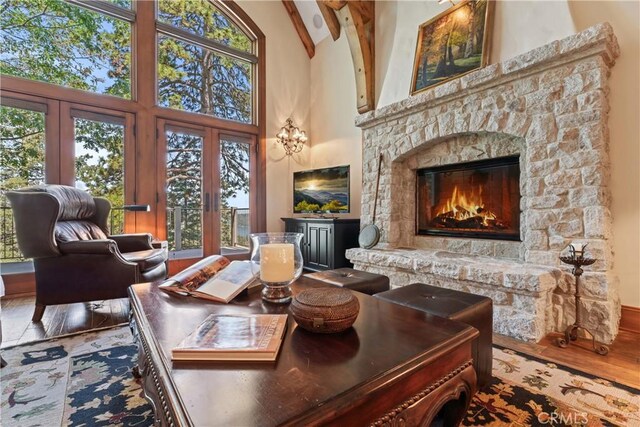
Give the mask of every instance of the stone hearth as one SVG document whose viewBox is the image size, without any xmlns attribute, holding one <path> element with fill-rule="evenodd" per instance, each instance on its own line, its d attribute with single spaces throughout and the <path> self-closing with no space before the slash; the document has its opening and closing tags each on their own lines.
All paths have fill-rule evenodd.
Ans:
<svg viewBox="0 0 640 427">
<path fill-rule="evenodd" d="M 356 268 L 390 276 L 393 287 L 420 282 L 486 295 L 494 299 L 494 331 L 525 340 L 538 340 L 550 331 L 561 331 L 574 320 L 573 279 L 568 268 L 558 261 L 559 253 L 572 241 L 588 243 L 588 253 L 599 260 L 583 276 L 582 320 L 601 340 L 609 344 L 617 335 L 620 311 L 616 278 L 612 274 L 612 240 L 610 207 L 608 138 L 608 76 L 618 54 L 618 45 L 610 25 L 605 23 L 497 64 L 493 64 L 399 102 L 359 116 L 355 123 L 363 129 L 363 179 L 361 220 L 363 224 L 371 223 L 378 152 L 384 155 L 376 222 L 382 232 L 379 245 L 372 250 L 352 249 L 346 252 Z M 520 155 L 520 228 L 521 242 L 416 235 L 416 169 L 501 157 Z"/>
</svg>

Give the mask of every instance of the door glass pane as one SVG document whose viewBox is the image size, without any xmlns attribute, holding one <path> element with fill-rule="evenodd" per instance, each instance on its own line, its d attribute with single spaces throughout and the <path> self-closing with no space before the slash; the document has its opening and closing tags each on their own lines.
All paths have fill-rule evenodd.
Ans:
<svg viewBox="0 0 640 427">
<path fill-rule="evenodd" d="M 12 210 L 3 192 L 33 185 L 43 184 L 45 180 L 45 113 L 32 111 L 17 108 L 2 106 L 0 110 L 0 241 L 0 259 L 3 263 L 8 262 L 19 262 L 25 260 L 17 247 L 15 235 Z"/>
<path fill-rule="evenodd" d="M 177 132 L 167 131 L 166 135 L 167 145 L 166 172 L 167 222 L 167 238 L 172 258 L 194 258 L 203 256 L 202 229 L 203 225 L 202 216 L 203 183 L 202 176 L 203 138 L 200 136 Z"/>
<path fill-rule="evenodd" d="M 112 3 L 117 6 L 127 9 L 131 9 L 132 5 L 132 0 L 107 0 L 111 3 Z"/>
<path fill-rule="evenodd" d="M 249 176 L 250 168 L 250 144 L 221 138 L 220 155 L 220 169 L 221 196 L 220 210 L 221 254 L 245 253 L 249 251 L 250 215 L 250 200 L 249 196 L 250 186 Z"/>
<path fill-rule="evenodd" d="M 160 0 L 158 4 L 158 17 L 160 21 L 190 32 L 197 35 L 223 44 L 245 52 L 252 52 L 252 42 L 236 25 L 208 0 L 185 0 L 181 1 L 169 0 Z"/>
<path fill-rule="evenodd" d="M 124 184 L 125 171 L 124 166 L 124 147 L 125 129 L 123 125 L 78 118 L 74 118 L 75 148 L 75 186 L 89 192 L 95 197 L 102 197 L 108 199 L 111 203 L 112 208 L 110 220 L 110 234 L 121 234 L 124 230 L 124 213 L 123 208 L 125 199 L 124 194 L 125 189 Z"/>
<path fill-rule="evenodd" d="M 252 123 L 252 83 L 251 76 L 252 64 L 247 62 L 222 55 L 196 45 L 166 36 L 159 36 L 158 63 L 158 101 L 161 106 L 181 110 L 216 116 L 217 117 L 247 123 Z"/>
<path fill-rule="evenodd" d="M 0 15 L 0 73 L 40 81 L 93 92 L 131 98 L 130 81 L 131 59 L 131 23 L 73 5 L 60 0 L 5 0 Z M 125 5 L 127 1 L 118 1 L 117 4 Z"/>
</svg>

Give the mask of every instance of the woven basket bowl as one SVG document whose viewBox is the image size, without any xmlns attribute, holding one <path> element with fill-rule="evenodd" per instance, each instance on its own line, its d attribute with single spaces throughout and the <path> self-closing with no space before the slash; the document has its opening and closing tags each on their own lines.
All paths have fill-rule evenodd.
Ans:
<svg viewBox="0 0 640 427">
<path fill-rule="evenodd" d="M 359 310 L 359 305 L 358 300 L 348 289 L 334 288 L 315 288 L 304 290 L 295 296 L 290 306 L 290 310 L 295 320 L 299 326 L 308 331 L 319 333 L 334 333 L 343 331 L 352 326 L 358 316 Z"/>
</svg>

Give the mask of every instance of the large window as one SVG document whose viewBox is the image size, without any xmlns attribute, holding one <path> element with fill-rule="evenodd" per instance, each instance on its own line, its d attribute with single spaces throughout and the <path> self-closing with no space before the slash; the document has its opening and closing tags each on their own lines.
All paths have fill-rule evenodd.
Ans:
<svg viewBox="0 0 640 427">
<path fill-rule="evenodd" d="M 258 59 L 254 54 L 254 42 L 236 25 L 208 0 L 160 0 L 157 28 L 159 32 L 158 41 L 158 99 L 161 106 L 204 114 L 245 123 L 253 123 L 253 68 Z"/>
<path fill-rule="evenodd" d="M 247 251 L 250 246 L 249 237 L 251 231 L 250 218 L 250 154 L 251 150 L 250 143 L 240 138 L 221 136 L 220 141 L 220 166 L 221 210 L 220 217 L 221 253 L 228 254 Z"/>
<path fill-rule="evenodd" d="M 0 71 L 4 74 L 36 80 L 93 92 L 131 98 L 131 23 L 124 19 L 106 15 L 104 11 L 94 11 L 59 0 L 4 0 L 0 17 Z M 133 19 L 132 11 L 106 6 L 106 10 L 125 18 Z M 121 0 L 113 3 L 126 5 L 126 1 Z M 101 3 L 93 2 L 95 7 Z"/>
<path fill-rule="evenodd" d="M 23 260 L 15 243 L 11 211 L 2 191 L 43 183 L 77 186 L 112 202 L 111 232 L 150 232 L 160 239 L 168 239 L 175 258 L 189 258 L 227 251 L 232 254 L 246 254 L 249 231 L 261 231 L 265 228 L 264 167 L 264 118 L 263 87 L 257 87 L 264 68 L 264 36 L 241 8 L 231 1 L 202 0 L 3 0 L 0 6 L 0 69 L 2 81 L 0 145 L 0 262 Z M 151 205 L 151 212 L 127 211 L 124 206 L 134 204 Z"/>
<path fill-rule="evenodd" d="M 204 198 L 203 185 L 203 146 L 204 138 L 196 133 L 167 129 L 166 134 L 166 190 L 167 212 L 167 237 L 169 244 L 169 250 L 173 253 L 180 253 L 180 257 L 201 257 L 203 253 L 203 237 L 202 233 L 203 211 L 202 202 Z"/>
<path fill-rule="evenodd" d="M 190 33 L 241 51 L 254 54 L 254 48 L 252 40 L 230 19 L 209 1 L 205 0 L 160 0 L 158 6 L 158 18 L 160 22 L 169 24 L 176 28 L 185 30 Z"/>
<path fill-rule="evenodd" d="M 171 108 L 211 115 L 222 118 L 247 123 L 252 122 L 252 101 L 251 64 L 247 62 L 214 52 L 203 47 L 166 36 L 159 36 L 158 96 L 160 105 Z"/>
<path fill-rule="evenodd" d="M 5 106 L 0 106 L 0 242 L 0 257 L 5 262 L 16 262 L 24 260 L 18 248 L 13 227 L 13 215 L 4 192 L 28 186 L 45 183 L 45 112 L 47 108 L 43 105 L 34 104 L 25 106 L 36 109 L 35 110 Z"/>
<path fill-rule="evenodd" d="M 75 186 L 89 192 L 95 197 L 100 197 L 108 199 L 112 206 L 110 225 L 112 234 L 121 234 L 124 230 L 125 180 L 125 130 L 126 120 L 119 117 L 92 114 L 92 119 L 83 118 L 82 112 L 72 112 L 81 117 L 74 117 Z"/>
</svg>

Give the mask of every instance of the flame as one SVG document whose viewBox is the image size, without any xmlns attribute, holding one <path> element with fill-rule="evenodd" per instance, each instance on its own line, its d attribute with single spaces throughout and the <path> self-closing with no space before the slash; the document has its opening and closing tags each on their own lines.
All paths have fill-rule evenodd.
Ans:
<svg viewBox="0 0 640 427">
<path fill-rule="evenodd" d="M 487 221 L 496 220 L 496 215 L 492 212 L 484 209 L 484 204 L 482 200 L 482 188 L 480 185 L 477 192 L 472 189 L 470 193 L 460 192 L 457 186 L 455 186 L 451 197 L 446 202 L 444 206 L 440 210 L 438 215 L 444 215 L 455 219 L 459 221 L 475 217 L 481 217 L 484 225 L 489 225 Z"/>
</svg>

